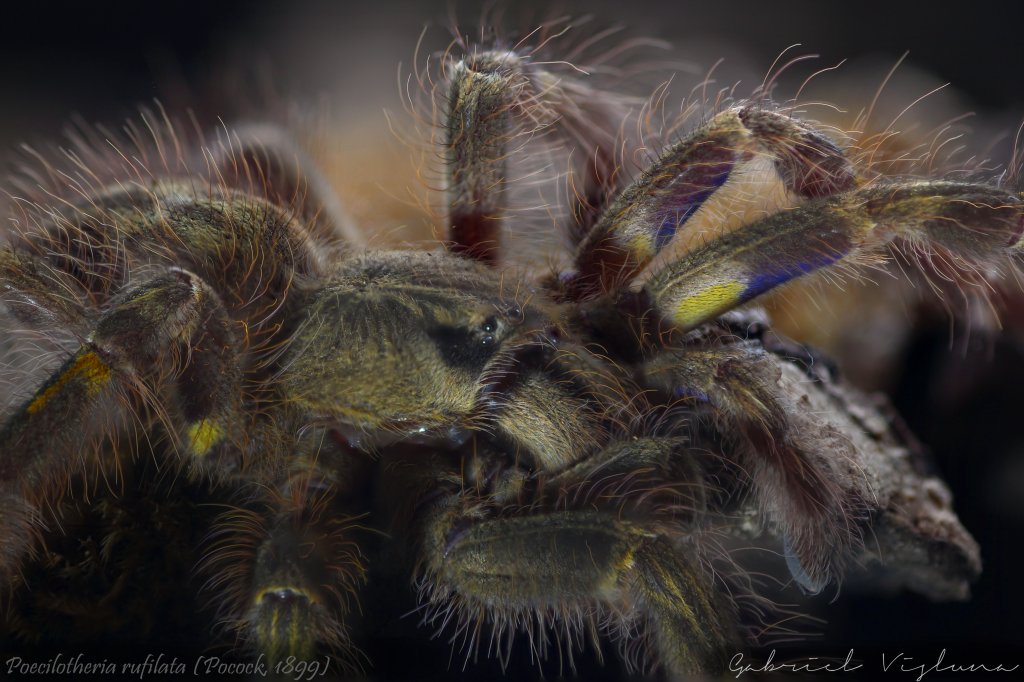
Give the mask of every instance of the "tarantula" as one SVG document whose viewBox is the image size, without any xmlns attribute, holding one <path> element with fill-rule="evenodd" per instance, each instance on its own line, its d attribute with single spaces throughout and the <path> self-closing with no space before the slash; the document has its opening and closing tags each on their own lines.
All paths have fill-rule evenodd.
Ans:
<svg viewBox="0 0 1024 682">
<path fill-rule="evenodd" d="M 393 571 L 419 589 L 425 623 L 503 658 L 522 631 L 534 656 L 546 657 L 552 637 L 569 654 L 585 640 L 616 639 L 630 664 L 659 667 L 672 676 L 719 672 L 743 642 L 745 614 L 758 607 L 757 590 L 730 559 L 729 543 L 748 543 L 762 526 L 779 538 L 794 582 L 813 593 L 844 574 L 847 564 L 878 558 L 895 579 L 934 596 L 958 596 L 979 568 L 975 546 L 952 513 L 943 483 L 925 475 L 884 414 L 838 381 L 826 360 L 771 333 L 764 315 L 743 305 L 797 278 L 884 265 L 898 255 L 917 259 L 935 280 L 979 290 L 1013 260 L 1024 232 L 1024 199 L 991 183 L 869 177 L 820 129 L 764 102 L 734 103 L 667 148 L 630 183 L 620 178 L 614 100 L 576 76 L 556 76 L 527 50 L 467 48 L 461 56 L 446 53 L 443 127 L 447 188 L 446 249 L 423 251 L 371 251 L 335 208 L 326 184 L 283 136 L 263 128 L 241 130 L 227 148 L 205 148 L 197 165 L 170 125 L 155 130 L 150 154 L 102 172 L 83 155 L 55 179 L 65 188 L 22 198 L 0 255 L 0 279 L 9 313 L 30 328 L 63 330 L 77 339 L 69 357 L 8 416 L 0 434 L 0 581 L 16 597 L 32 587 L 30 565 L 49 562 L 82 501 L 106 504 L 102 481 L 119 494 L 153 467 L 187 472 L 174 486 L 221 506 L 182 512 L 206 520 L 196 571 L 227 635 L 274 661 L 326 652 L 358 665 L 360 592 L 373 573 Z M 539 131 L 568 141 L 583 160 L 574 176 L 571 269 L 532 276 L 503 265 L 502 239 L 517 226 L 504 218 L 509 163 Z M 794 206 L 763 215 L 748 195 L 750 175 L 773 177 Z M 692 234 L 699 221 L 741 224 L 709 234 Z M 914 523 L 934 511 L 938 530 Z"/>
</svg>

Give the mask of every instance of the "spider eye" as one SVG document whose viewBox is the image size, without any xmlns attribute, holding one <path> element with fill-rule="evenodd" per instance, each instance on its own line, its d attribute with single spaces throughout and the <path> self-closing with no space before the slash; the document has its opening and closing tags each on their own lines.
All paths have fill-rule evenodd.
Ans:
<svg viewBox="0 0 1024 682">
<path fill-rule="evenodd" d="M 445 361 L 452 366 L 464 367 L 478 372 L 495 351 L 498 344 L 498 329 L 499 323 L 496 317 L 490 317 L 481 322 L 464 327 L 458 326 L 438 326 L 428 331 Z"/>
<path fill-rule="evenodd" d="M 483 333 L 479 338 L 480 345 L 485 346 L 491 346 L 496 342 L 495 333 L 498 329 L 499 322 L 495 316 L 490 316 L 482 322 L 480 329 Z"/>
</svg>

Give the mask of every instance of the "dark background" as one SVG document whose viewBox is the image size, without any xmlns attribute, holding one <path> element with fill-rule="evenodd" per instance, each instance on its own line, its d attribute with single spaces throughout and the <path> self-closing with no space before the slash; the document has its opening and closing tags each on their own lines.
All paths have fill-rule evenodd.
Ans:
<svg viewBox="0 0 1024 682">
<path fill-rule="evenodd" d="M 430 23 L 427 45 L 435 49 L 446 42 L 447 4 L 439 2 L 268 3 L 227 0 L 222 2 L 19 4 L 4 9 L 0 59 L 0 159 L 22 142 L 55 139 L 72 114 L 114 124 L 154 97 L 179 105 L 218 101 L 218 82 L 233 71 L 251 69 L 274 79 L 277 90 L 303 101 L 325 97 L 342 117 L 380 117 L 382 108 L 398 109 L 396 66 L 410 63 L 419 31 Z M 814 655 L 842 658 L 851 647 L 875 669 L 879 654 L 904 654 L 929 663 L 946 647 L 948 662 L 1024 664 L 1024 581 L 1020 580 L 1024 525 L 1024 444 L 1016 432 L 1024 402 L 1019 396 L 1024 377 L 1021 344 L 1012 337 L 972 354 L 950 355 L 948 330 L 942 325 L 922 328 L 905 352 L 904 375 L 892 379 L 892 393 L 914 429 L 931 448 L 955 494 L 960 517 L 981 543 L 986 570 L 970 603 L 936 606 L 914 596 L 874 597 L 845 593 L 819 611 L 829 621 L 821 638 L 792 646 L 781 658 Z M 671 40 L 678 48 L 674 57 L 693 64 L 694 74 L 705 73 L 721 56 L 728 60 L 718 72 L 721 83 L 741 78 L 755 86 L 781 50 L 801 42 L 800 53 L 819 53 L 818 69 L 849 57 L 848 74 L 871 84 L 860 97 L 867 96 L 903 52 L 910 54 L 899 74 L 926 74 L 900 94 L 904 105 L 930 88 L 922 83 L 953 83 L 935 104 L 950 116 L 974 110 L 975 143 L 980 150 L 1002 133 L 1011 135 L 1024 116 L 1024 7 L 1012 3 L 968 2 L 946 6 L 913 3 L 727 2 L 620 3 L 563 3 L 567 14 L 593 13 L 600 24 L 624 23 L 636 34 Z M 515 8 L 505 13 L 512 28 L 528 24 L 539 12 Z M 955 381 L 966 387 L 953 398 L 936 399 L 934 388 Z M 463 25 L 475 26 L 476 9 L 467 3 L 456 7 Z M 227 118 L 252 109 L 249 104 L 222 101 Z M 1012 144 L 1006 139 L 991 155 L 1007 159 Z M 988 674 L 985 679 L 1024 679 L 1024 669 L 1015 674 Z"/>
<path fill-rule="evenodd" d="M 396 101 L 396 63 L 411 61 L 417 36 L 426 24 L 435 27 L 427 36 L 427 47 L 444 46 L 450 4 L 462 26 L 474 26 L 481 11 L 471 2 L 338 2 L 322 1 L 285 3 L 224 1 L 155 4 L 132 2 L 17 3 L 5 8 L 0 55 L 0 142 L 7 146 L 33 136 L 54 134 L 74 111 L 87 120 L 111 121 L 128 114 L 136 103 L 205 93 L 213 70 L 258 65 L 271 69 L 282 91 L 308 98 L 324 91 L 336 97 L 333 106 L 377 112 Z M 538 10 L 542 3 L 506 3 L 504 24 L 512 30 L 531 26 L 536 17 L 593 14 L 596 25 L 624 24 L 631 34 L 671 40 L 680 56 L 702 74 L 720 57 L 719 83 L 729 83 L 734 72 L 759 80 L 782 50 L 798 42 L 803 46 L 790 54 L 818 53 L 817 69 L 843 59 L 877 65 L 871 77 L 875 86 L 900 55 L 909 51 L 906 70 L 922 69 L 963 95 L 961 112 L 974 110 L 987 126 L 991 119 L 1017 121 L 1024 106 L 1024 50 L 1019 43 L 1024 9 L 1013 3 L 979 1 L 924 7 L 899 2 L 825 3 L 809 1 L 771 2 L 630 2 L 627 9 L 607 0 L 553 3 L 556 9 Z"/>
</svg>

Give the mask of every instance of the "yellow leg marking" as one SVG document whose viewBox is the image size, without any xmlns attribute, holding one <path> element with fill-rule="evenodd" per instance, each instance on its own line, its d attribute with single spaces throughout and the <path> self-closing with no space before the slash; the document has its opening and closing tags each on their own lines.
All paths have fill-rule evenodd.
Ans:
<svg viewBox="0 0 1024 682">
<path fill-rule="evenodd" d="M 623 576 L 627 574 L 634 568 L 636 551 L 635 548 L 629 548 L 623 554 L 614 564 L 611 570 L 599 586 L 598 592 L 604 594 L 614 594 L 621 584 Z"/>
<path fill-rule="evenodd" d="M 701 291 L 683 298 L 677 303 L 674 318 L 675 322 L 682 326 L 694 325 L 713 316 L 720 311 L 731 307 L 738 302 L 741 294 L 747 287 L 746 283 L 735 281 L 710 285 Z"/>
<path fill-rule="evenodd" d="M 296 655 L 305 652 L 300 652 L 299 648 L 300 636 L 297 609 L 296 605 L 292 603 L 291 608 L 292 611 L 289 630 L 289 653 L 292 655 Z"/>
<path fill-rule="evenodd" d="M 283 603 L 272 603 L 269 624 L 262 620 L 257 626 L 263 631 L 259 634 L 263 639 L 263 646 L 268 647 L 267 654 L 275 660 L 287 656 L 311 656 L 313 643 L 310 639 L 304 637 L 305 631 L 303 627 L 305 623 L 300 605 L 291 600 Z M 304 596 L 312 607 L 318 601 L 307 591 L 294 587 L 271 586 L 262 590 L 255 596 L 254 604 L 261 604 L 267 596 L 277 592 L 287 591 Z M 286 619 L 285 628 L 281 624 L 282 618 Z"/>
<path fill-rule="evenodd" d="M 195 455 L 200 457 L 204 456 L 221 440 L 224 435 L 224 429 L 218 424 L 210 420 L 204 420 L 193 424 L 188 427 L 188 437 L 192 451 Z"/>
<path fill-rule="evenodd" d="M 95 395 L 109 382 L 112 372 L 111 368 L 99 358 L 94 351 L 80 351 L 76 358 L 60 376 L 32 401 L 26 409 L 27 414 L 34 414 L 40 410 L 70 381 L 77 379 L 84 381 L 88 395 Z"/>
<path fill-rule="evenodd" d="M 700 624 L 691 604 L 686 595 L 681 588 L 679 581 L 684 581 L 694 594 L 699 595 L 698 599 L 703 596 L 698 586 L 684 576 L 677 576 L 665 570 L 664 566 L 659 566 L 657 570 L 661 575 L 662 584 L 669 586 L 671 597 L 668 601 L 669 608 L 673 607 L 680 611 L 684 617 L 692 624 L 696 631 L 700 632 Z M 708 604 L 702 604 L 705 608 Z"/>
<path fill-rule="evenodd" d="M 656 255 L 656 251 L 653 238 L 648 234 L 643 232 L 637 232 L 628 239 L 627 249 L 639 263 L 647 263 Z"/>
<path fill-rule="evenodd" d="M 620 574 L 628 571 L 632 569 L 635 563 L 635 549 L 630 548 L 615 565 L 615 570 Z"/>
</svg>

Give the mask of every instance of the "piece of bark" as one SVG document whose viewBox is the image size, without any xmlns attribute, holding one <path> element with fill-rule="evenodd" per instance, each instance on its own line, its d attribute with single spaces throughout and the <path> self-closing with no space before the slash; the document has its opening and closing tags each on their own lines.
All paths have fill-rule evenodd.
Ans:
<svg viewBox="0 0 1024 682">
<path fill-rule="evenodd" d="M 887 590 L 909 589 L 934 600 L 961 600 L 969 598 L 971 584 L 982 571 L 978 545 L 954 513 L 950 490 L 931 468 L 926 451 L 909 432 L 883 396 L 864 394 L 839 379 L 833 368 L 809 352 L 768 332 L 763 338 L 764 347 L 776 356 L 780 372 L 779 385 L 792 402 L 794 423 L 816 461 L 833 472 L 843 489 L 854 492 L 863 502 L 863 516 L 858 523 L 862 538 L 847 563 L 843 577 L 868 588 Z"/>
</svg>

